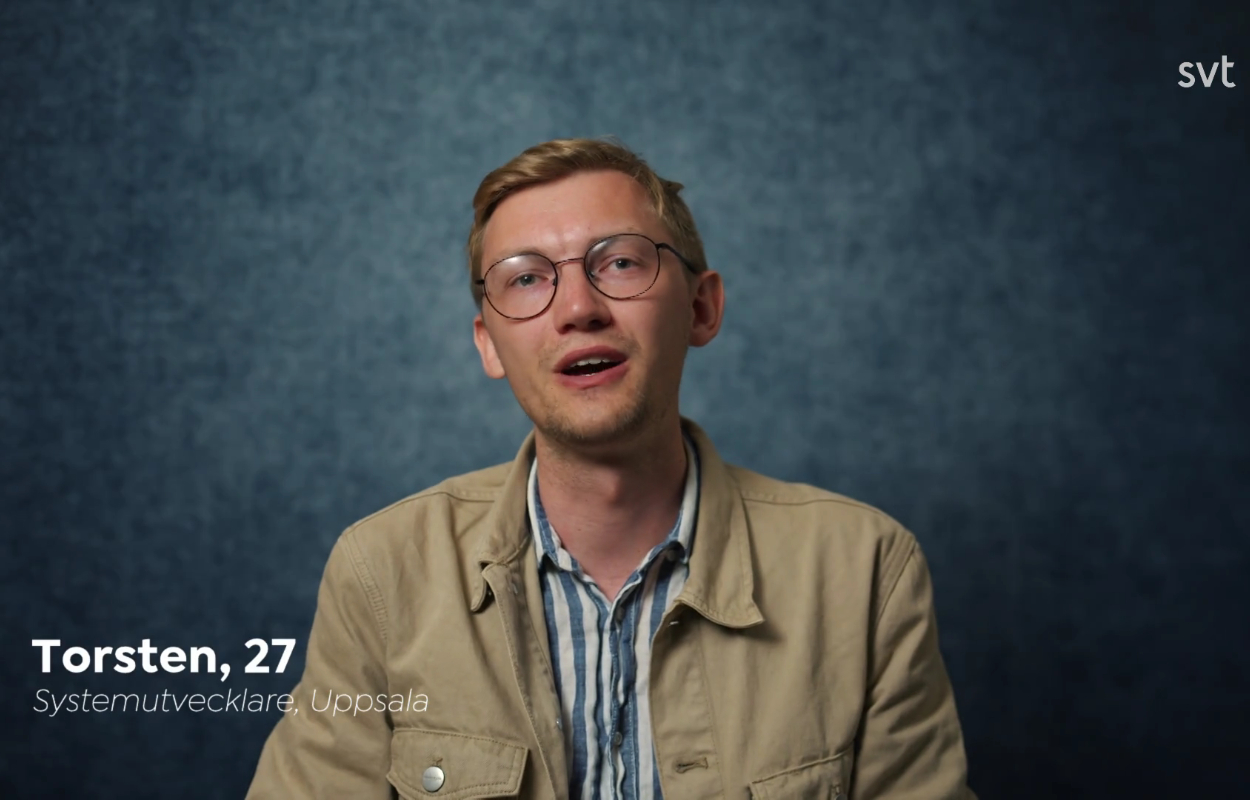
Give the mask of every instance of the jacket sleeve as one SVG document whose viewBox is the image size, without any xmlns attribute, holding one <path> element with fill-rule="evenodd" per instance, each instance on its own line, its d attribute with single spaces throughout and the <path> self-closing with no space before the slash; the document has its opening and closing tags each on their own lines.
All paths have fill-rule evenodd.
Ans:
<svg viewBox="0 0 1250 800">
<path fill-rule="evenodd" d="M 390 760 L 390 717 L 385 711 L 336 712 L 332 698 L 338 694 L 372 696 L 372 702 L 361 699 L 361 708 L 368 703 L 376 708 L 379 694 L 387 694 L 385 663 L 386 619 L 379 591 L 349 528 L 334 546 L 321 581 L 315 615 L 308 641 L 304 674 L 292 694 L 294 703 L 277 724 L 265 744 L 247 798 L 251 800 L 288 800 L 292 798 L 341 798 L 389 800 L 393 795 L 386 777 Z"/>
<path fill-rule="evenodd" d="M 856 755 L 851 797 L 855 800 L 977 800 L 967 785 L 966 755 L 951 684 L 940 653 L 931 582 L 925 558 L 911 533 L 905 534 L 905 561 L 890 585 L 889 571 L 873 637 L 866 710 L 855 745 Z"/>
</svg>

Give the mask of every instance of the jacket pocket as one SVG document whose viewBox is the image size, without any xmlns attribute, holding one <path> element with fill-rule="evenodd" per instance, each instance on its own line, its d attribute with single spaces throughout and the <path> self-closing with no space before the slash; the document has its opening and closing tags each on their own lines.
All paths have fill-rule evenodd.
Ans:
<svg viewBox="0 0 1250 800">
<path fill-rule="evenodd" d="M 750 783 L 751 796 L 755 800 L 845 800 L 845 793 L 849 784 L 849 755 L 845 750 L 837 755 L 795 767 Z"/>
<path fill-rule="evenodd" d="M 421 798 L 442 798 L 446 800 L 515 796 L 520 789 L 528 752 L 525 747 L 500 740 L 457 733 L 414 729 L 398 729 L 393 732 L 391 740 L 391 765 L 387 778 L 403 798 L 414 800 Z"/>
</svg>

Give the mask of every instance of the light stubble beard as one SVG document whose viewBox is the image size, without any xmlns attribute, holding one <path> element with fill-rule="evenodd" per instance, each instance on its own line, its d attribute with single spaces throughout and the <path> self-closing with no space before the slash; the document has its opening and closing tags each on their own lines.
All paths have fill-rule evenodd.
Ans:
<svg viewBox="0 0 1250 800">
<path fill-rule="evenodd" d="M 630 390 L 623 407 L 606 418 L 598 417 L 588 420 L 580 419 L 566 407 L 562 407 L 547 397 L 540 401 L 542 414 L 526 413 L 539 432 L 551 441 L 570 447 L 596 446 L 623 442 L 636 437 L 660 416 L 651 398 L 642 388 Z"/>
</svg>

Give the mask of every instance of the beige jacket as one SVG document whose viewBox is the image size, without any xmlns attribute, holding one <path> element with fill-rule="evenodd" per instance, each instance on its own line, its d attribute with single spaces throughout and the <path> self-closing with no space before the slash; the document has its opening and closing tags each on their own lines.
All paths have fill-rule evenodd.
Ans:
<svg viewBox="0 0 1250 800">
<path fill-rule="evenodd" d="M 893 800 L 976 798 L 966 786 L 966 755 L 952 691 L 939 651 L 929 572 L 913 534 L 871 506 L 807 485 L 781 482 L 721 461 L 705 432 L 682 418 L 701 455 L 701 495 L 688 580 L 654 639 L 650 672 L 651 725 L 666 800 L 689 798 L 889 798 Z M 534 446 L 531 432 L 513 462 L 454 477 L 365 518 L 344 532 L 328 559 L 294 707 L 283 716 L 265 746 L 248 796 L 251 800 L 305 798 L 568 798 L 567 762 L 549 656 L 539 578 L 526 515 L 526 480 Z"/>
</svg>

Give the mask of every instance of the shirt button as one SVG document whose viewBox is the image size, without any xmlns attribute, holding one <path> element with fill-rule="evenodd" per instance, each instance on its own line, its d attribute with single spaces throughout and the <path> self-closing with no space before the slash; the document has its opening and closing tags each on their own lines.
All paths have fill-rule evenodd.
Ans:
<svg viewBox="0 0 1250 800">
<path fill-rule="evenodd" d="M 428 792 L 437 792 L 444 785 L 444 773 L 442 769 L 436 766 L 430 766 L 424 772 L 422 778 L 422 787 Z"/>
<path fill-rule="evenodd" d="M 612 737 L 612 743 L 614 747 L 619 747 L 623 740 L 623 735 L 619 732 L 614 733 Z"/>
</svg>

